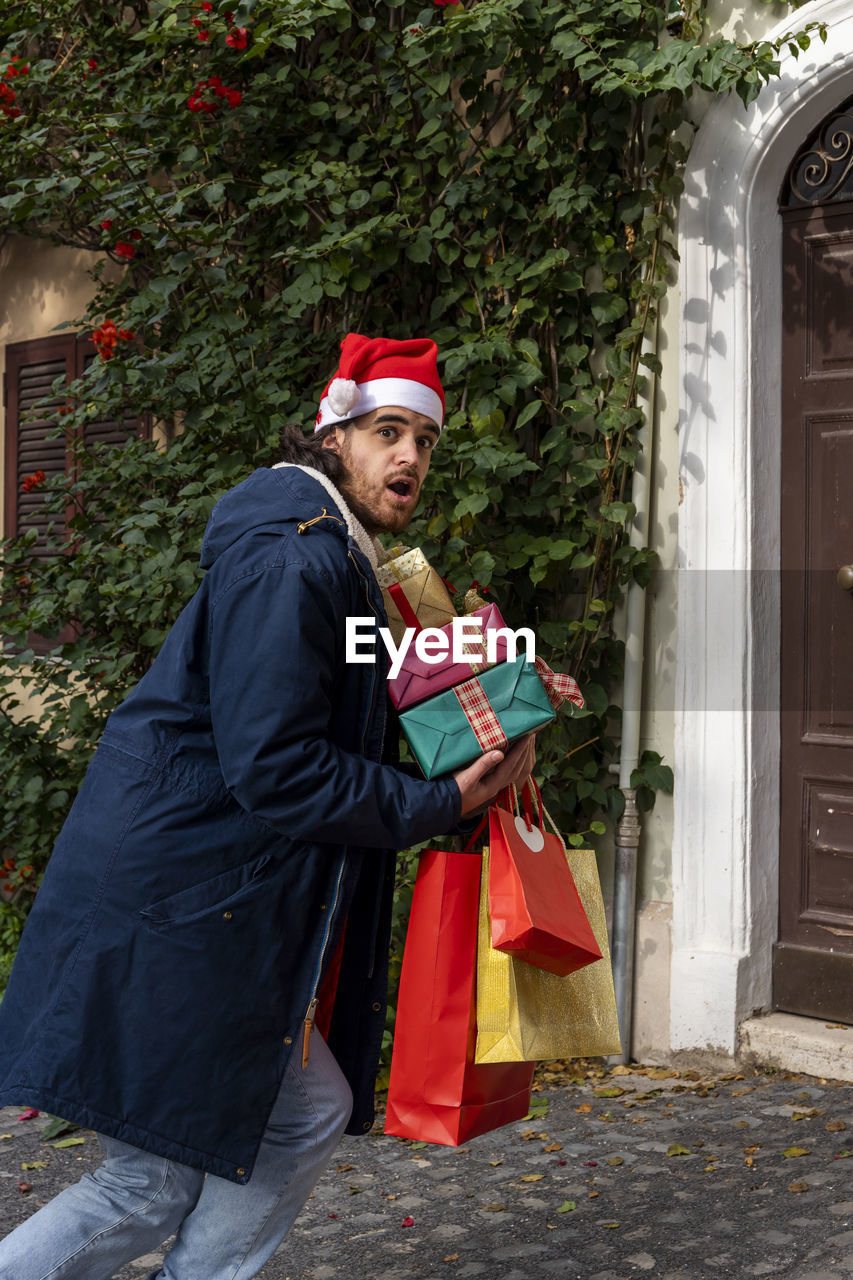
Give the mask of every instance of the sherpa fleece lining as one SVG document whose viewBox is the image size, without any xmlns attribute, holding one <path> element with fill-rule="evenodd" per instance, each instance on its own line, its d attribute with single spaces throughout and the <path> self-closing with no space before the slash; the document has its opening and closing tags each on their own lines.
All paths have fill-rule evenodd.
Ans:
<svg viewBox="0 0 853 1280">
<path fill-rule="evenodd" d="M 381 557 L 385 555 L 384 549 L 378 539 L 372 539 L 359 520 L 353 515 L 340 492 L 327 476 L 313 468 L 298 464 L 282 462 L 274 464 L 273 469 L 291 467 L 299 470 L 319 482 L 327 491 L 343 515 L 348 531 L 367 558 L 375 574 Z"/>
</svg>

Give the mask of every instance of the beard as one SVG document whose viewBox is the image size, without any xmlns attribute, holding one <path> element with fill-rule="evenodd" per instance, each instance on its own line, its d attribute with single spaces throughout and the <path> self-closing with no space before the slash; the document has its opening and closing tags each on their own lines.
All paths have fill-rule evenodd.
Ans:
<svg viewBox="0 0 853 1280">
<path fill-rule="evenodd" d="M 340 453 L 345 471 L 337 482 L 351 512 L 372 537 L 384 532 L 396 534 L 405 530 L 411 522 L 418 503 L 420 483 L 416 476 L 412 476 L 416 489 L 415 499 L 406 507 L 397 506 L 389 496 L 384 483 L 374 482 L 349 466 L 348 449 Z"/>
</svg>

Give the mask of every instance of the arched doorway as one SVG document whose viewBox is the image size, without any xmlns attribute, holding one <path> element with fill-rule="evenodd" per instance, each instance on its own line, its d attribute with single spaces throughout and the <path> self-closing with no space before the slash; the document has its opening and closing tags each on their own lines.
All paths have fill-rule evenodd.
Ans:
<svg viewBox="0 0 853 1280">
<path fill-rule="evenodd" d="M 781 706 L 779 939 L 773 950 L 773 1004 L 779 1010 L 853 1023 L 853 115 L 850 101 L 831 114 L 805 143 L 795 158 L 781 191 L 782 242 L 781 499 Z"/>
<path fill-rule="evenodd" d="M 672 891 L 673 897 L 670 1026 L 671 1049 L 708 1048 L 732 1055 L 738 1048 L 741 1024 L 754 1012 L 772 1008 L 774 948 L 779 938 L 781 675 L 780 616 L 782 233 L 777 199 L 792 160 L 803 143 L 853 91 L 853 9 L 847 0 L 813 0 L 798 11 L 798 19 L 826 22 L 828 40 L 815 40 L 800 61 L 782 49 L 780 76 L 768 83 L 746 112 L 734 97 L 713 104 L 703 121 L 689 159 L 679 214 L 680 280 L 678 602 Z M 789 17 L 770 36 L 784 34 Z"/>
</svg>

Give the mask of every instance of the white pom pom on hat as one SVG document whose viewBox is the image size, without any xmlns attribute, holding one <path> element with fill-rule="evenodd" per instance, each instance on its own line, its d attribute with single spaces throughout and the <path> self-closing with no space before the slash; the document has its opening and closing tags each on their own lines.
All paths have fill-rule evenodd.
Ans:
<svg viewBox="0 0 853 1280">
<path fill-rule="evenodd" d="M 360 393 L 356 382 L 351 379 L 336 377 L 330 383 L 326 394 L 331 410 L 342 417 L 346 417 L 356 405 L 360 398 Z"/>
<path fill-rule="evenodd" d="M 437 346 L 431 339 L 419 338 L 403 340 L 376 338 L 350 333 L 342 340 L 339 366 L 324 390 L 315 424 L 315 432 L 326 426 L 352 419 L 382 407 L 398 406 L 427 416 L 442 430 L 445 406 L 444 395 L 437 371 Z"/>
</svg>

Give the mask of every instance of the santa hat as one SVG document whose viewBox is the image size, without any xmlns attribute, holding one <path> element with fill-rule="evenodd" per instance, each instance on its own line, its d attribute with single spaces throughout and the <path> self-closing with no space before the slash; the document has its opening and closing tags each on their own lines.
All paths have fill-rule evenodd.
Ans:
<svg viewBox="0 0 853 1280">
<path fill-rule="evenodd" d="M 341 343 L 341 355 L 338 369 L 324 390 L 315 424 L 315 432 L 327 426 L 353 419 L 382 407 L 396 406 L 419 413 L 431 419 L 441 431 L 444 417 L 444 394 L 437 372 L 437 346 L 433 340 L 419 338 L 404 340 L 370 338 L 350 332 Z"/>
</svg>

